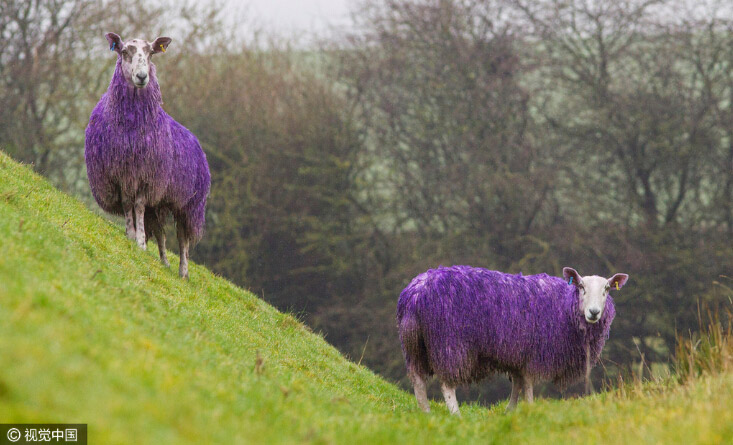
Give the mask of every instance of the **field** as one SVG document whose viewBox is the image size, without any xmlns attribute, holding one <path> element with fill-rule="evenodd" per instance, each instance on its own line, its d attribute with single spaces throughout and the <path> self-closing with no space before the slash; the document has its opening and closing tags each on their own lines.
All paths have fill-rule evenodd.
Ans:
<svg viewBox="0 0 733 445">
<path fill-rule="evenodd" d="M 462 405 L 463 418 L 450 417 L 442 403 L 434 403 L 431 415 L 418 411 L 413 396 L 342 356 L 337 350 L 290 315 L 281 313 L 250 293 L 192 263 L 189 282 L 177 277 L 177 257 L 171 255 L 171 269 L 162 267 L 153 244 L 145 253 L 125 238 L 122 228 L 89 211 L 82 203 L 52 188 L 45 180 L 0 152 L 0 422 L 88 423 L 91 443 L 468 443 L 733 443 L 733 374 L 721 374 L 695 379 L 683 386 L 670 381 L 629 385 L 614 391 L 574 400 L 540 400 L 530 406 L 521 403 L 515 413 L 503 414 L 504 402 L 487 409 L 476 404 Z"/>
</svg>

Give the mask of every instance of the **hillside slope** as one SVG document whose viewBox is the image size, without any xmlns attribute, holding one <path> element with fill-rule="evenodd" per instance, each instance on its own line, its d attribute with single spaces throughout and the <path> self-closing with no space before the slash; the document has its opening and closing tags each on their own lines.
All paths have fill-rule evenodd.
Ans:
<svg viewBox="0 0 733 445">
<path fill-rule="evenodd" d="M 0 363 L 0 422 L 88 422 L 92 443 L 240 443 L 255 442 L 382 443 L 480 442 L 523 443 L 529 441 L 626 443 L 639 436 L 649 443 L 717 443 L 733 438 L 733 376 L 725 375 L 704 379 L 685 387 L 644 387 L 630 395 L 604 394 L 581 400 L 541 400 L 533 406 L 521 405 L 513 415 L 502 415 L 503 403 L 488 410 L 475 405 L 463 405 L 463 419 L 450 417 L 442 404 L 434 403 L 430 416 L 419 412 L 412 396 L 348 360 L 291 316 L 279 312 L 250 293 L 196 265 L 191 265 L 191 282 L 177 278 L 177 258 L 171 255 L 171 269 L 160 266 L 155 248 L 143 252 L 126 239 L 121 228 L 88 211 L 80 202 L 55 190 L 46 181 L 0 152 Z"/>
</svg>

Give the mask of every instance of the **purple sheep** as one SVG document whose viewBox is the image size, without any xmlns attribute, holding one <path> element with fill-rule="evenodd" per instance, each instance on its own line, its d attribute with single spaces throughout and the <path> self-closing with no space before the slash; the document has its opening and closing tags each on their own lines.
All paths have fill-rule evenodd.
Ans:
<svg viewBox="0 0 733 445">
<path fill-rule="evenodd" d="M 533 401 L 533 382 L 552 381 L 561 388 L 589 373 L 599 358 L 615 314 L 614 304 L 608 294 L 610 289 L 618 289 L 626 283 L 628 274 L 616 274 L 610 279 L 597 276 L 581 277 L 573 268 L 563 268 L 564 279 L 543 274 L 526 276 L 509 274 L 466 266 L 452 266 L 429 270 L 419 275 L 401 292 L 397 307 L 398 329 L 407 369 L 420 409 L 429 412 L 425 380 L 434 373 L 440 379 L 442 392 L 451 414 L 460 414 L 454 388 L 458 385 L 478 381 L 494 373 L 507 373 L 513 382 L 512 391 L 507 410 L 514 409 L 521 390 L 529 403 Z"/>
<path fill-rule="evenodd" d="M 93 196 L 104 211 L 125 216 L 127 237 L 135 240 L 142 249 L 146 248 L 147 239 L 153 234 L 156 238 L 162 263 L 169 265 L 166 255 L 164 225 L 169 214 L 174 216 L 180 249 L 180 277 L 188 277 L 189 244 L 194 244 L 201 238 L 204 226 L 206 201 L 210 188 L 210 175 L 206 157 L 197 139 L 191 132 L 171 118 L 162 108 L 162 98 L 151 56 L 165 51 L 172 39 L 160 36 L 152 43 L 137 39 L 124 43 L 117 34 L 107 33 L 106 37 L 112 50 L 118 54 L 115 70 L 108 89 L 92 112 L 86 132 L 85 157 L 89 181 Z"/>
</svg>

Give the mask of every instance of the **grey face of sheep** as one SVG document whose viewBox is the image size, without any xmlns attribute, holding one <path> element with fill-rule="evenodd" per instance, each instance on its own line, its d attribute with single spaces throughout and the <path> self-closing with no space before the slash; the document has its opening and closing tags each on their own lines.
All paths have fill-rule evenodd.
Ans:
<svg viewBox="0 0 733 445">
<path fill-rule="evenodd" d="M 167 37 L 158 37 L 153 43 L 139 39 L 135 39 L 124 43 L 119 36 L 113 33 L 109 33 L 105 35 L 111 48 L 120 56 L 122 71 L 126 80 L 136 88 L 145 88 L 149 82 L 149 72 L 152 54 L 164 52 L 172 40 Z"/>
<path fill-rule="evenodd" d="M 575 269 L 568 267 L 563 269 L 563 275 L 568 282 L 572 279 L 571 284 L 579 288 L 580 308 L 585 318 L 588 323 L 596 323 L 601 319 L 608 295 L 610 290 L 620 289 L 628 280 L 628 274 L 618 273 L 609 279 L 598 276 L 589 276 L 581 277 Z"/>
</svg>

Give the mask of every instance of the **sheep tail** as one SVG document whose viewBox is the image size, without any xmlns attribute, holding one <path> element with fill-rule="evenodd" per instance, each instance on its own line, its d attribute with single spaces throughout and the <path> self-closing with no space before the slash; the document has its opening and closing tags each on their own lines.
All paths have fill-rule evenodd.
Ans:
<svg viewBox="0 0 733 445">
<path fill-rule="evenodd" d="M 432 373 L 429 365 L 428 354 L 418 321 L 414 317 L 414 315 L 409 313 L 404 315 L 399 322 L 398 328 L 402 349 L 406 364 L 408 374 L 412 380 L 412 375 L 417 375 L 423 378 L 427 378 Z"/>
</svg>

